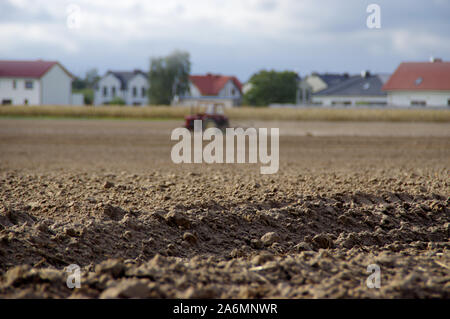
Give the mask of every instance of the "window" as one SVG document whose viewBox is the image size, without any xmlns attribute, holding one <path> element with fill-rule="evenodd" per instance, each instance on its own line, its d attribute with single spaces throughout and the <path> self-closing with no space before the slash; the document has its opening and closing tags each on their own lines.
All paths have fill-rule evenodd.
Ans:
<svg viewBox="0 0 450 319">
<path fill-rule="evenodd" d="M 25 99 L 24 101 L 24 105 L 28 105 L 28 99 Z"/>
<path fill-rule="evenodd" d="M 446 105 L 450 106 L 450 99 L 448 99 L 448 104 Z"/>
<path fill-rule="evenodd" d="M 426 106 L 426 101 L 420 100 L 412 100 L 411 102 L 411 106 Z"/>
<path fill-rule="evenodd" d="M 33 81 L 25 81 L 25 89 L 33 89 Z"/>
<path fill-rule="evenodd" d="M 235 90 L 236 89 L 232 88 L 231 93 L 232 97 L 233 96 L 235 95 Z"/>
<path fill-rule="evenodd" d="M 423 78 L 422 77 L 418 77 L 415 81 L 415 85 L 417 86 L 421 84 L 423 80 Z"/>
<path fill-rule="evenodd" d="M 133 97 L 136 97 L 137 95 L 137 88 L 135 87 L 133 87 Z"/>
<path fill-rule="evenodd" d="M 114 96 L 116 96 L 116 87 L 112 87 L 111 89 L 113 97 Z"/>
<path fill-rule="evenodd" d="M 146 91 L 145 87 L 142 87 L 141 93 L 143 98 L 146 96 Z"/>
<path fill-rule="evenodd" d="M 105 85 L 103 88 L 103 96 L 107 96 L 108 92 L 107 88 Z"/>
<path fill-rule="evenodd" d="M 2 101 L 2 105 L 8 105 L 12 104 L 12 100 L 10 99 L 3 99 Z"/>
<path fill-rule="evenodd" d="M 17 87 L 17 81 L 15 80 L 13 80 L 13 89 L 16 89 Z"/>
</svg>

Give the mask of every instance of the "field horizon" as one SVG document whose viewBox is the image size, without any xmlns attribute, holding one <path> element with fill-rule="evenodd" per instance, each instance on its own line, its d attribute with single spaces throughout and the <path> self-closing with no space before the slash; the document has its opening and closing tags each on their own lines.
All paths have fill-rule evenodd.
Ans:
<svg viewBox="0 0 450 319">
<path fill-rule="evenodd" d="M 316 107 L 294 108 L 244 107 L 240 107 L 225 109 L 225 114 L 232 120 L 264 120 L 287 121 L 360 121 L 369 122 L 373 121 L 400 122 L 437 122 L 446 123 L 450 122 L 450 109 L 416 109 L 378 108 L 374 109 L 366 108 L 347 108 L 343 109 Z M 70 118 L 86 118 L 132 119 L 153 120 L 182 119 L 187 115 L 191 114 L 191 108 L 187 107 L 159 106 L 146 106 L 138 107 L 116 106 L 1 106 L 0 110 L 0 117 L 19 117 Z"/>
</svg>

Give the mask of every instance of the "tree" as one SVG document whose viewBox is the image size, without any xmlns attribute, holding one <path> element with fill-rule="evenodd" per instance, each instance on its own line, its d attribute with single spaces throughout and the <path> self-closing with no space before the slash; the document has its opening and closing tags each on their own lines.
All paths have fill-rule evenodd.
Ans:
<svg viewBox="0 0 450 319">
<path fill-rule="evenodd" d="M 85 79 L 86 86 L 89 88 L 93 88 L 94 85 L 96 81 L 100 78 L 97 68 L 92 68 L 86 72 Z"/>
<path fill-rule="evenodd" d="M 265 106 L 274 103 L 289 103 L 294 104 L 296 101 L 296 95 L 298 83 L 298 76 L 296 72 L 288 71 L 278 72 L 273 70 L 269 71 L 263 70 L 251 76 L 249 81 L 251 88 L 244 96 L 244 105 Z"/>
<path fill-rule="evenodd" d="M 98 71 L 95 67 L 86 72 L 84 79 L 77 77 L 73 80 L 72 85 L 72 89 L 74 93 L 79 93 L 83 94 L 84 98 L 84 102 L 87 106 L 93 103 L 94 90 L 95 83 L 99 78 Z"/>
<path fill-rule="evenodd" d="M 188 52 L 180 51 L 178 50 L 165 57 L 152 58 L 149 76 L 150 87 L 149 92 L 149 98 L 152 104 L 158 104 L 169 105 L 171 102 L 174 96 L 186 94 L 189 90 L 190 57 Z"/>
<path fill-rule="evenodd" d="M 124 105 L 126 104 L 124 100 L 120 97 L 115 97 L 108 103 L 106 104 L 113 105 L 120 105 L 118 106 Z"/>
</svg>

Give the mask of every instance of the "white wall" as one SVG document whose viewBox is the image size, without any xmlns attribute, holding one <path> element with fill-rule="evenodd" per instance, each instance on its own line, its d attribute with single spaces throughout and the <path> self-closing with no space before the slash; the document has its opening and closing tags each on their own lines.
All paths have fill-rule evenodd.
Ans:
<svg viewBox="0 0 450 319">
<path fill-rule="evenodd" d="M 41 104 L 48 105 L 71 105 L 71 88 L 72 78 L 57 64 L 56 64 L 41 77 Z"/>
<path fill-rule="evenodd" d="M 138 73 L 129 81 L 128 85 L 128 89 L 125 93 L 125 100 L 127 105 L 149 105 L 148 95 L 147 94 L 149 86 L 147 78 L 143 74 Z M 146 94 L 142 96 L 142 88 L 145 88 Z M 136 96 L 133 95 L 133 88 L 136 88 Z"/>
<path fill-rule="evenodd" d="M 202 95 L 200 91 L 197 87 L 197 86 L 192 83 L 193 82 L 189 82 L 190 92 L 189 96 L 190 95 L 192 97 L 201 97 Z"/>
<path fill-rule="evenodd" d="M 450 98 L 450 91 L 395 91 L 388 91 L 388 104 L 398 106 L 411 106 L 411 101 L 426 101 L 426 106 L 448 106 L 448 101 Z"/>
<path fill-rule="evenodd" d="M 97 88 L 94 92 L 94 105 L 102 105 L 106 103 L 111 101 L 115 97 L 119 97 L 123 99 L 127 105 L 132 105 L 136 104 L 143 105 L 148 105 L 148 98 L 147 91 L 148 93 L 149 84 L 147 79 L 143 74 L 138 73 L 130 80 L 127 86 L 127 90 L 121 90 L 121 83 L 119 79 L 115 76 L 113 74 L 109 74 L 105 76 L 98 81 Z M 103 93 L 105 87 L 107 87 L 107 94 L 105 97 Z M 142 97 L 142 88 L 145 88 L 146 94 Z M 133 95 L 133 88 L 136 87 L 136 96 Z M 114 97 L 112 90 L 113 86 L 116 93 Z"/>
<path fill-rule="evenodd" d="M 26 104 L 24 100 L 28 100 L 28 105 L 40 105 L 40 83 L 39 79 L 21 78 L 0 78 L 0 105 L 3 100 L 11 100 L 12 105 L 22 105 Z M 25 89 L 25 81 L 33 81 L 33 89 Z M 16 89 L 13 88 L 13 81 L 16 81 Z"/>
<path fill-rule="evenodd" d="M 121 98 L 125 100 L 124 94 L 121 90 L 121 83 L 119 79 L 112 74 L 108 74 L 99 80 L 97 84 L 97 88 L 94 92 L 94 105 L 102 105 L 106 103 L 111 101 L 114 97 L 112 93 L 112 88 L 115 87 L 116 96 Z M 107 88 L 107 93 L 105 97 L 103 93 L 105 87 Z"/>
<path fill-rule="evenodd" d="M 316 103 L 320 104 L 324 106 L 329 106 L 333 105 L 333 102 L 338 103 L 350 102 L 352 106 L 353 105 L 357 105 L 355 104 L 359 102 L 376 103 L 386 103 L 387 101 L 387 97 L 371 96 L 314 96 L 313 95 L 312 100 L 314 104 Z"/>
<path fill-rule="evenodd" d="M 240 91 L 239 90 L 236 86 L 232 80 L 229 80 L 224 86 L 221 90 L 218 95 L 220 97 L 232 97 L 238 99 L 241 97 Z M 234 94 L 233 92 L 234 89 Z"/>
<path fill-rule="evenodd" d="M 77 106 L 81 106 L 85 105 L 84 100 L 84 95 L 81 93 L 73 93 L 71 97 L 71 105 Z"/>
</svg>

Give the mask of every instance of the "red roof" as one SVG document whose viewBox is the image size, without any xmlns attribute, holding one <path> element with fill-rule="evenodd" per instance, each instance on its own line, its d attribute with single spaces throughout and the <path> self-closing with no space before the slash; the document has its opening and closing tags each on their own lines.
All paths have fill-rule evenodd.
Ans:
<svg viewBox="0 0 450 319">
<path fill-rule="evenodd" d="M 35 78 L 39 78 L 43 76 L 52 66 L 60 63 L 53 61 L 45 61 L 41 60 L 31 61 L 10 61 L 0 60 L 0 77 L 18 77 Z M 62 69 L 71 76 L 69 72 L 67 72 L 64 68 Z"/>
<path fill-rule="evenodd" d="M 450 62 L 443 62 L 439 60 L 434 62 L 405 62 L 400 64 L 400 65 L 389 79 L 384 85 L 382 89 L 387 90 L 450 90 Z"/>
<path fill-rule="evenodd" d="M 197 75 L 193 75 L 189 77 L 190 81 L 199 89 L 200 93 L 204 96 L 213 96 L 218 95 L 220 91 L 225 85 L 229 80 L 232 80 L 236 87 L 242 92 L 242 86 L 240 82 L 236 77 L 232 76 L 226 76 L 218 75 L 208 74 L 203 76 Z"/>
</svg>

